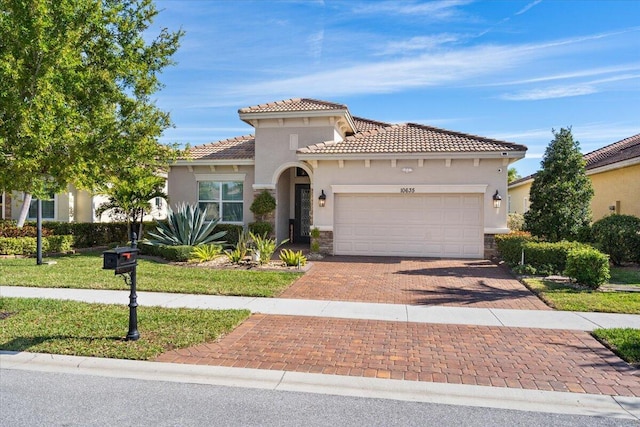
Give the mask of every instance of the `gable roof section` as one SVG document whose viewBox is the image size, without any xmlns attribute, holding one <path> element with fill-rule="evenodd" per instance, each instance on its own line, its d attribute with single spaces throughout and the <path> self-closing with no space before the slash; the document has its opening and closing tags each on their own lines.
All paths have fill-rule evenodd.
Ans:
<svg viewBox="0 0 640 427">
<path fill-rule="evenodd" d="M 401 154 L 424 153 L 453 153 L 476 152 L 510 152 L 527 151 L 525 146 L 463 133 L 456 132 L 418 124 L 408 123 L 365 130 L 336 143 L 332 142 L 326 142 L 312 145 L 298 150 L 300 154 Z"/>
<path fill-rule="evenodd" d="M 355 116 L 353 116 L 354 124 L 355 122 L 357 133 L 391 126 L 393 124 L 373 120 Z"/>
<path fill-rule="evenodd" d="M 348 110 L 347 105 L 306 98 L 295 98 L 291 99 L 268 103 L 238 109 L 239 114 L 248 113 L 260 113 L 283 112 L 292 112 L 332 110 Z"/>
<path fill-rule="evenodd" d="M 586 169 L 589 170 L 636 158 L 640 158 L 640 134 L 635 135 L 621 140 L 597 150 L 591 152 L 584 155 L 586 162 Z"/>
<path fill-rule="evenodd" d="M 254 135 L 245 135 L 216 142 L 195 146 L 189 150 L 191 160 L 218 160 L 253 159 L 255 151 L 255 139 Z"/>
</svg>

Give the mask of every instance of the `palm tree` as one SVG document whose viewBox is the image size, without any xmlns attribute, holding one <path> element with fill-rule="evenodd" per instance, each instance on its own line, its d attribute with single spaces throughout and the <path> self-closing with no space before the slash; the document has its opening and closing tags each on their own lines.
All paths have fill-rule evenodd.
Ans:
<svg viewBox="0 0 640 427">
<path fill-rule="evenodd" d="M 144 215 L 152 211 L 151 200 L 159 197 L 166 200 L 169 196 L 164 192 L 165 178 L 140 167 L 136 167 L 128 170 L 124 176 L 114 177 L 110 184 L 100 189 L 100 193 L 108 196 L 108 201 L 100 205 L 96 211 L 97 216 L 109 211 L 112 217 L 124 217 L 127 221 L 129 232 L 129 238 L 135 230 L 138 239 L 142 239 Z"/>
</svg>

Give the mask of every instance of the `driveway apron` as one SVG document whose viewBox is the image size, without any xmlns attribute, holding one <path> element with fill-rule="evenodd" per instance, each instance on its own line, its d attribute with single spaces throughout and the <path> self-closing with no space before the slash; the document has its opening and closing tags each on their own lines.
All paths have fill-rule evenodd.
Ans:
<svg viewBox="0 0 640 427">
<path fill-rule="evenodd" d="M 602 345 L 587 332 L 562 330 L 468 325 L 437 324 L 255 314 L 232 332 L 218 341 L 162 354 L 156 360 L 166 362 L 239 367 L 327 374 L 540 390 L 640 397 L 640 377 L 635 370 Z M 488 261 L 346 257 L 335 257 L 319 262 L 279 297 L 405 304 L 541 310 L 550 310 L 506 271 Z"/>
<path fill-rule="evenodd" d="M 414 259 L 367 257 L 330 257 L 320 262 L 316 262 L 310 270 L 279 297 L 286 298 L 310 299 L 420 305 L 436 305 L 486 308 L 548 310 L 550 309 L 503 268 L 489 261 L 476 260 Z"/>
</svg>

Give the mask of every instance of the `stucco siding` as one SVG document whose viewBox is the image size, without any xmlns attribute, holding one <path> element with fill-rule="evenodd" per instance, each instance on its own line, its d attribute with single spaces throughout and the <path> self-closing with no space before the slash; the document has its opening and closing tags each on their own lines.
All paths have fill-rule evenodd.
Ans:
<svg viewBox="0 0 640 427">
<path fill-rule="evenodd" d="M 595 194 L 591 204 L 593 216 L 593 220 L 595 221 L 613 212 L 609 207 L 613 206 L 619 209 L 616 213 L 631 215 L 640 217 L 640 164 L 636 164 L 631 166 L 590 175 Z"/>
<path fill-rule="evenodd" d="M 209 166 L 193 166 L 190 171 L 188 166 L 171 166 L 171 170 L 168 175 L 167 190 L 169 198 L 169 205 L 173 209 L 182 202 L 194 205 L 198 203 L 198 190 L 197 177 L 204 178 L 208 180 L 215 180 L 219 177 L 240 176 L 244 176 L 243 193 L 243 215 L 244 223 L 252 222 L 254 219 L 253 215 L 249 208 L 253 201 L 254 189 L 253 191 L 254 177 L 253 166 L 238 166 L 237 171 L 231 166 L 216 166 L 213 172 Z"/>
<path fill-rule="evenodd" d="M 314 225 L 321 229 L 333 227 L 333 219 L 334 195 L 331 189 L 332 185 L 401 185 L 409 187 L 419 185 L 461 185 L 482 184 L 487 186 L 483 199 L 484 229 L 506 229 L 507 204 L 503 203 L 499 209 L 493 208 L 492 198 L 496 188 L 505 200 L 507 192 L 506 183 L 506 173 L 507 167 L 503 166 L 501 159 L 481 159 L 476 167 L 473 159 L 452 159 L 448 167 L 444 159 L 424 160 L 423 165 L 419 166 L 418 160 L 398 160 L 393 168 L 391 160 L 371 160 L 368 164 L 363 160 L 344 161 L 341 168 L 339 161 L 319 161 L 313 177 L 313 199 L 317 200 L 323 189 L 327 197 L 326 207 L 314 209 Z M 411 168 L 413 172 L 407 173 L 403 172 L 403 168 Z"/>
<path fill-rule="evenodd" d="M 528 210 L 529 206 L 529 195 L 531 187 L 532 182 L 528 182 L 508 190 L 508 197 L 507 201 L 509 213 L 513 213 L 524 214 Z"/>
</svg>

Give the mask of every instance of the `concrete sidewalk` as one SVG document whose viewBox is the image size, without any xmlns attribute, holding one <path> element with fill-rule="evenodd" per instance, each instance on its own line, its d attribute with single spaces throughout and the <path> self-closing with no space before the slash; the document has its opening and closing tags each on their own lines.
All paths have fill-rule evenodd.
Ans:
<svg viewBox="0 0 640 427">
<path fill-rule="evenodd" d="M 173 308 L 228 309 L 247 309 L 254 313 L 301 316 L 426 323 L 490 326 L 591 331 L 597 328 L 640 328 L 640 315 L 582 312 L 571 312 L 544 310 L 525 310 L 422 305 L 391 304 L 292 299 L 214 296 L 148 292 L 138 292 L 138 305 L 143 306 L 157 306 Z M 81 301 L 85 302 L 128 305 L 128 291 L 121 291 L 0 286 L 0 296 L 9 297 L 42 298 Z"/>
</svg>

